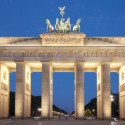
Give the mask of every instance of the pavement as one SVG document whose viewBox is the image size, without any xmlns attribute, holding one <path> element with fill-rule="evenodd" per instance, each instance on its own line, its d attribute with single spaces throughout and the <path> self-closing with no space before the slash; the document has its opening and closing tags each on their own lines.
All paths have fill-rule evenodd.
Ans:
<svg viewBox="0 0 125 125">
<path fill-rule="evenodd" d="M 11 120 L 0 120 L 0 125 L 125 125 L 125 121 L 120 121 L 116 122 L 112 121 L 108 121 L 94 120 L 67 120 L 61 119 L 63 120 L 56 120 L 58 119 L 54 120 L 21 120 L 17 119 L 13 120 L 9 119 Z"/>
</svg>

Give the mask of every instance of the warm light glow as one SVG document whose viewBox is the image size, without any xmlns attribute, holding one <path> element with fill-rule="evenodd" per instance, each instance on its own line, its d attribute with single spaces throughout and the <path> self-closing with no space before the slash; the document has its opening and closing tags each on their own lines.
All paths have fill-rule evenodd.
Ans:
<svg viewBox="0 0 125 125">
<path fill-rule="evenodd" d="M 110 66 L 110 68 L 121 68 L 119 67 L 123 64 L 121 63 L 111 63 Z"/>
<path fill-rule="evenodd" d="M 84 117 L 84 104 L 80 103 L 78 103 L 77 106 L 77 112 L 78 116 L 76 117 L 82 117 L 80 118 Z"/>
<path fill-rule="evenodd" d="M 42 68 L 42 64 L 40 63 L 28 63 L 31 68 Z"/>
<path fill-rule="evenodd" d="M 115 99 L 111 99 L 112 103 L 114 100 Z"/>
<path fill-rule="evenodd" d="M 52 63 L 53 68 L 74 68 L 74 63 Z"/>
<path fill-rule="evenodd" d="M 112 98 L 113 98 L 113 95 L 109 96 Z"/>
<path fill-rule="evenodd" d="M 47 98 L 44 98 L 43 102 L 42 103 L 42 115 L 43 117 L 47 117 L 49 114 L 49 107 L 48 103 L 49 103 Z"/>
<path fill-rule="evenodd" d="M 114 96 L 112 95 L 110 96 L 112 103 L 114 100 Z"/>
<path fill-rule="evenodd" d="M 16 68 L 16 63 L 4 63 L 10 68 Z"/>
<path fill-rule="evenodd" d="M 100 64 L 96 63 L 84 63 L 84 68 L 98 68 L 96 67 Z"/>
<path fill-rule="evenodd" d="M 41 112 L 43 110 L 41 108 L 37 108 L 39 109 L 37 110 Z"/>
</svg>

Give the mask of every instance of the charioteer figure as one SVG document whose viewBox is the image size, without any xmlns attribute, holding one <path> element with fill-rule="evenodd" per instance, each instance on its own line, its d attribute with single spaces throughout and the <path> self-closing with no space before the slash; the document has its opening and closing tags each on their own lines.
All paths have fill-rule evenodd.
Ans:
<svg viewBox="0 0 125 125">
<path fill-rule="evenodd" d="M 64 10 L 65 10 L 65 6 L 63 7 L 59 7 L 60 13 L 62 17 L 60 21 L 60 25 L 59 23 L 59 19 L 57 17 L 55 27 L 56 33 L 70 33 L 71 31 L 71 29 L 70 18 L 68 17 L 66 22 L 65 19 L 63 17 L 65 13 Z M 73 26 L 73 32 L 75 33 L 80 32 L 80 25 L 81 19 L 78 19 L 76 24 L 77 25 Z M 51 34 L 52 33 L 54 32 L 54 27 L 53 27 L 48 19 L 46 19 L 47 29 L 47 33 L 49 30 Z"/>
</svg>

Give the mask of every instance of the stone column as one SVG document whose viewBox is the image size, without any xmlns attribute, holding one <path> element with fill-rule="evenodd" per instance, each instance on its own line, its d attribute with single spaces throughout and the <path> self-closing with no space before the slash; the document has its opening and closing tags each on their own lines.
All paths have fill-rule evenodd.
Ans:
<svg viewBox="0 0 125 125">
<path fill-rule="evenodd" d="M 50 62 L 43 62 L 42 65 L 42 89 L 41 104 L 42 109 L 41 114 L 42 118 L 51 118 L 52 114 L 52 107 L 53 109 L 52 102 L 52 68 Z"/>
<path fill-rule="evenodd" d="M 49 83 L 51 84 L 50 88 L 51 86 L 50 91 L 50 114 L 52 118 L 53 116 L 53 70 L 51 66 L 51 72 L 50 70 L 51 74 L 50 73 L 51 77 L 50 75 L 51 82 Z"/>
<path fill-rule="evenodd" d="M 77 62 L 75 68 L 75 115 L 76 119 L 83 119 L 84 117 L 84 73 L 83 69 L 84 65 L 82 62 Z"/>
<path fill-rule="evenodd" d="M 18 118 L 26 118 L 30 117 L 31 113 L 31 74 L 30 76 L 31 72 L 30 67 L 22 62 L 18 63 L 16 65 L 16 83 L 15 98 L 15 117 Z"/>
<path fill-rule="evenodd" d="M 119 71 L 119 115 L 121 119 L 125 119 L 125 65 L 122 65 Z"/>
<path fill-rule="evenodd" d="M 9 115 L 9 68 L 4 64 L 0 64 L 0 118 L 7 118 Z"/>
<path fill-rule="evenodd" d="M 97 69 L 97 118 L 104 119 L 111 119 L 111 97 L 110 99 L 111 94 L 110 79 L 110 64 L 100 64 Z"/>
</svg>

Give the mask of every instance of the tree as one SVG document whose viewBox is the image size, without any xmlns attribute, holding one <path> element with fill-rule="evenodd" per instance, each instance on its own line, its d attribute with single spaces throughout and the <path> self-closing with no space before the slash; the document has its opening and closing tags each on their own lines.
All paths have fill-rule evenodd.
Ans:
<svg viewBox="0 0 125 125">
<path fill-rule="evenodd" d="M 41 114 L 42 113 L 38 111 L 38 108 L 42 107 L 41 106 L 41 96 L 35 96 L 31 95 L 31 116 L 40 116 Z M 10 103 L 9 112 L 9 116 L 15 116 L 15 92 L 10 92 Z M 53 109 L 54 111 L 62 113 L 67 114 L 66 111 L 63 110 L 59 108 L 55 105 L 53 105 Z"/>
</svg>

